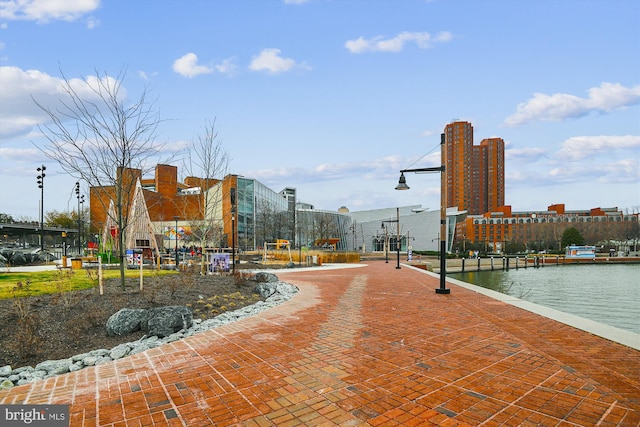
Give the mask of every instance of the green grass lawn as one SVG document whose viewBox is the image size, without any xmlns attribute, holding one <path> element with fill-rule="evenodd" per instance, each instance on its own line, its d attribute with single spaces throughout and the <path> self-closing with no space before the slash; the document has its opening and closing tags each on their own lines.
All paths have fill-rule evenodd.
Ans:
<svg viewBox="0 0 640 427">
<path fill-rule="evenodd" d="M 82 269 L 78 270 L 62 270 L 35 272 L 12 272 L 0 273 L 0 299 L 4 299 L 23 296 L 49 294 L 91 288 L 98 285 L 97 277 L 97 270 L 89 270 Z M 171 274 L 178 274 L 174 271 L 170 270 L 143 270 L 144 277 Z M 120 274 L 120 270 L 103 270 L 103 276 L 105 280 L 111 278 L 119 278 Z M 139 270 L 127 269 L 124 274 L 128 277 L 139 277 L 140 273 Z"/>
</svg>

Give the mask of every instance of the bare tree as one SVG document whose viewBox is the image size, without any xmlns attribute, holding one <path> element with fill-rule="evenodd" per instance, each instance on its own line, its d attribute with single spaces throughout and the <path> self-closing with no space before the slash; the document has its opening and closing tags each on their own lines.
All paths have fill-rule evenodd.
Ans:
<svg viewBox="0 0 640 427">
<path fill-rule="evenodd" d="M 334 238 L 338 235 L 337 228 L 337 224 L 336 224 L 333 216 L 326 213 L 322 213 L 318 218 L 317 222 L 315 222 L 314 235 L 316 242 L 319 242 L 325 245 L 329 244 L 329 239 Z"/>
<path fill-rule="evenodd" d="M 265 199 L 261 199 L 257 202 L 256 211 L 256 235 L 258 239 L 258 245 L 275 242 L 276 239 L 281 237 L 278 233 L 278 211 L 275 205 L 271 202 Z"/>
<path fill-rule="evenodd" d="M 123 291 L 125 287 L 125 235 L 129 221 L 128 214 L 137 180 L 132 171 L 138 170 L 143 173 L 149 159 L 158 155 L 162 147 L 155 142 L 156 132 L 159 120 L 154 103 L 147 100 L 148 92 L 145 88 L 138 100 L 128 101 L 123 83 L 126 73 L 123 69 L 115 78 L 96 72 L 96 76 L 81 80 L 68 78 L 62 73 L 62 96 L 58 108 L 53 109 L 33 100 L 48 116 L 51 123 L 38 126 L 49 143 L 40 148 L 47 157 L 57 162 L 63 170 L 77 179 L 86 181 L 100 195 L 90 201 L 100 203 L 104 212 L 109 212 L 109 203 L 113 199 L 115 215 L 111 219 L 117 228 L 121 284 Z"/>
<path fill-rule="evenodd" d="M 224 147 L 216 126 L 216 118 L 211 122 L 206 122 L 204 130 L 191 147 L 187 149 L 184 169 L 195 183 L 196 177 L 200 187 L 200 193 L 191 204 L 184 204 L 193 211 L 185 214 L 185 218 L 189 218 L 193 238 L 204 249 L 210 241 L 219 244 L 222 237 L 223 219 L 216 213 L 222 211 L 223 192 L 221 182 L 228 173 L 229 155 Z M 206 273 L 205 256 L 203 252 L 201 263 L 201 274 Z"/>
</svg>

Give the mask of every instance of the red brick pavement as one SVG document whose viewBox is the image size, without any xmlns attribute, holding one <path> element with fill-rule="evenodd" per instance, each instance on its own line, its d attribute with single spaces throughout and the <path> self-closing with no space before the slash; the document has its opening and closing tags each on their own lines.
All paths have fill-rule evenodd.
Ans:
<svg viewBox="0 0 640 427">
<path fill-rule="evenodd" d="M 71 425 L 76 426 L 355 426 L 473 426 L 640 426 L 640 352 L 451 284 L 451 295 L 437 295 L 438 279 L 407 267 L 399 269 L 383 262 L 370 262 L 366 267 L 280 273 L 281 280 L 297 285 L 301 290 L 292 300 L 267 312 L 117 361 L 0 392 L 0 403 L 70 403 Z"/>
</svg>

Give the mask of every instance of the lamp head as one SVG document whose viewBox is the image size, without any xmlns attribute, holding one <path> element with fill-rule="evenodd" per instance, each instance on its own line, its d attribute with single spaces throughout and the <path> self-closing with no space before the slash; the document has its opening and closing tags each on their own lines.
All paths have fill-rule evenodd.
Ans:
<svg viewBox="0 0 640 427">
<path fill-rule="evenodd" d="M 410 188 L 406 183 L 406 179 L 403 172 L 401 172 L 401 176 L 400 176 L 398 185 L 395 188 L 395 190 L 407 190 Z"/>
</svg>

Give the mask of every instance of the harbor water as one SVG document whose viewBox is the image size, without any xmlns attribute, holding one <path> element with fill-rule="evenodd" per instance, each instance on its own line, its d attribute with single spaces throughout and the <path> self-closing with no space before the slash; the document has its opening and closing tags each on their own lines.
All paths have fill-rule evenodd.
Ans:
<svg viewBox="0 0 640 427">
<path fill-rule="evenodd" d="M 536 304 L 579 316 L 600 323 L 640 334 L 640 264 L 589 264 L 585 265 L 570 265 L 546 266 L 542 268 L 515 269 L 458 273 L 448 274 L 452 278 L 510 295 Z"/>
</svg>

